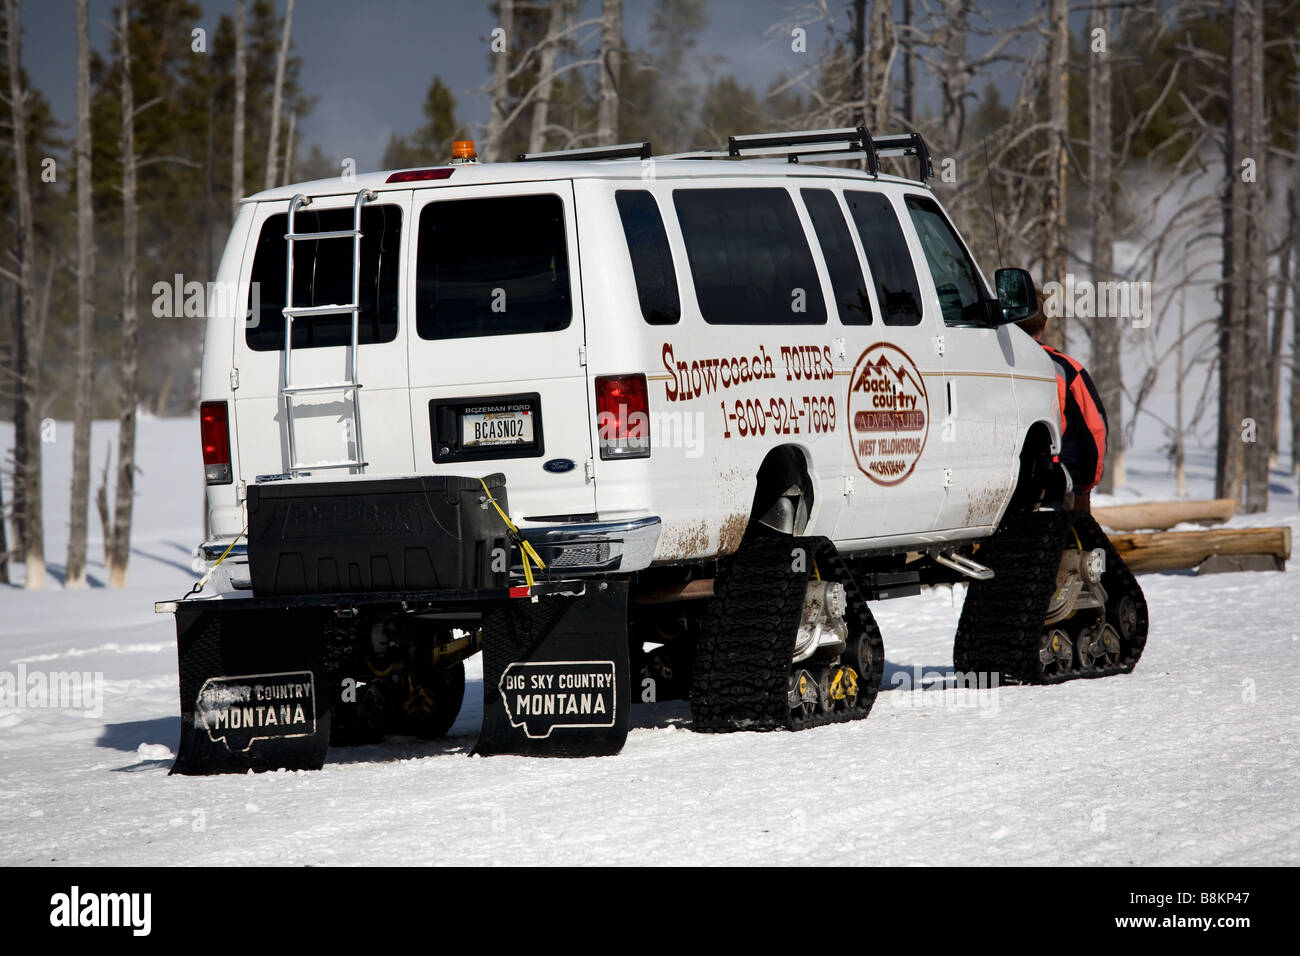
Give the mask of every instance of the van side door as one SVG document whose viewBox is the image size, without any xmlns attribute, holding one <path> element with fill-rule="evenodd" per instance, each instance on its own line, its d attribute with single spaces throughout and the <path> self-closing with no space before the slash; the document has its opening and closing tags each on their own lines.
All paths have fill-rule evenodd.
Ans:
<svg viewBox="0 0 1300 956">
<path fill-rule="evenodd" d="M 978 266 L 937 202 L 930 196 L 910 192 L 904 197 L 909 227 L 919 246 L 918 263 L 925 263 L 921 282 L 928 308 L 942 316 L 942 346 L 943 380 L 941 436 L 952 484 L 945 488 L 939 530 L 988 529 L 995 525 L 1012 490 L 1018 467 L 1019 415 L 1014 382 L 1015 355 L 1009 325 L 992 325 L 991 293 Z"/>
<path fill-rule="evenodd" d="M 867 270 L 872 323 L 845 327 L 848 375 L 845 391 L 845 419 L 848 427 L 846 472 L 853 480 L 853 494 L 848 495 L 835 536 L 838 541 L 872 540 L 873 544 L 888 544 L 888 538 L 910 538 L 934 530 L 943 494 L 944 455 L 938 433 L 942 368 L 933 342 L 939 330 L 933 309 L 925 308 L 912 250 L 899 220 L 903 214 L 886 188 L 865 189 L 856 184 L 843 186 L 843 200 Z"/>
</svg>

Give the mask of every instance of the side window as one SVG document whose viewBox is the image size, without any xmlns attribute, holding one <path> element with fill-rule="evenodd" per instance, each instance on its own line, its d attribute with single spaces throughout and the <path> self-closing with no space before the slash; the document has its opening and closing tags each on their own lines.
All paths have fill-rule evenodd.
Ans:
<svg viewBox="0 0 1300 956">
<path fill-rule="evenodd" d="M 801 194 L 808 211 L 829 272 L 841 324 L 852 325 L 872 324 L 872 315 L 864 277 L 840 206 L 833 192 L 827 189 L 802 189 Z"/>
<path fill-rule="evenodd" d="M 937 293 L 945 325 L 970 325 L 987 324 L 988 316 L 984 288 L 976 267 L 937 204 L 924 196 L 907 196 L 905 201 L 925 254 Z"/>
<path fill-rule="evenodd" d="M 700 311 L 709 324 L 826 324 L 826 313 L 816 269 L 790 194 L 781 188 L 676 189 L 673 194 Z"/>
<path fill-rule="evenodd" d="M 633 269 L 641 311 L 645 321 L 652 325 L 666 325 L 678 323 L 681 313 L 676 274 L 661 214 L 654 196 L 647 190 L 617 190 L 615 196 Z"/>
<path fill-rule="evenodd" d="M 876 285 L 877 298 L 882 311 L 884 324 L 902 326 L 919 324 L 922 316 L 921 297 L 909 250 L 900 224 L 890 201 L 883 194 L 859 191 L 846 191 L 845 195 Z"/>
<path fill-rule="evenodd" d="M 475 199 L 432 201 L 420 213 L 416 273 L 416 327 L 421 339 L 442 339 L 557 331 L 568 327 L 573 315 L 563 203 L 557 194 L 543 194 Z"/>
<path fill-rule="evenodd" d="M 401 236 L 401 208 L 389 204 L 362 207 L 362 222 L 359 345 L 392 341 L 398 333 L 398 279 Z M 284 348 L 284 326 L 287 214 L 277 214 L 265 220 L 255 250 L 251 279 L 260 303 L 258 315 L 245 328 L 246 343 L 253 351 L 278 351 Z M 352 301 L 353 242 L 349 239 L 295 240 L 293 305 L 302 306 L 347 304 Z M 351 342 L 351 316 L 346 314 L 294 320 L 292 349 L 344 346 Z M 353 229 L 352 207 L 330 210 L 301 210 L 295 214 L 295 227 L 299 233 Z"/>
</svg>

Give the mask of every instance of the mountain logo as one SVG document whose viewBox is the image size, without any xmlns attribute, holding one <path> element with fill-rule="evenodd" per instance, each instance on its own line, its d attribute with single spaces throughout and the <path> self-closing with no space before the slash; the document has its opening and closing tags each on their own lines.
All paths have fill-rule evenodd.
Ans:
<svg viewBox="0 0 1300 956">
<path fill-rule="evenodd" d="M 925 446 L 928 435 L 929 415 L 928 396 L 922 375 L 910 356 L 896 346 L 881 342 L 868 347 L 858 359 L 851 378 L 848 400 L 851 446 L 859 469 L 875 483 L 886 486 L 899 485 L 910 476 Z"/>
</svg>

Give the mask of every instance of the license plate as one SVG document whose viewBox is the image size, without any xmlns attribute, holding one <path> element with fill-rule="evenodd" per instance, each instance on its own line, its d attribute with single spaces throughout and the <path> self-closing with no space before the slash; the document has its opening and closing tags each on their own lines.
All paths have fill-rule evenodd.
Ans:
<svg viewBox="0 0 1300 956">
<path fill-rule="evenodd" d="M 520 445 L 531 445 L 534 441 L 534 422 L 531 410 L 527 409 L 508 410 L 477 413 L 473 412 L 462 413 L 462 445 L 467 448 L 506 447 Z"/>
</svg>

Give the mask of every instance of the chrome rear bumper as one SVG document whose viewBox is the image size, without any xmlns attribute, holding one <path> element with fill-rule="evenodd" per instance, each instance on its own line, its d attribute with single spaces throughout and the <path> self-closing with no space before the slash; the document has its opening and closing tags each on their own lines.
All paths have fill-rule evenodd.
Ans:
<svg viewBox="0 0 1300 956">
<path fill-rule="evenodd" d="M 659 517 L 645 517 L 623 521 L 579 523 L 520 528 L 520 535 L 531 543 L 551 572 L 558 575 L 572 575 L 637 571 L 648 567 L 653 560 L 662 525 Z"/>
<path fill-rule="evenodd" d="M 230 550 L 211 578 L 210 585 L 214 591 L 247 590 L 251 589 L 251 579 L 248 562 L 247 544 L 242 541 L 230 548 L 230 539 L 206 541 L 199 546 L 200 557 L 210 566 L 222 558 L 228 547 Z"/>
</svg>

